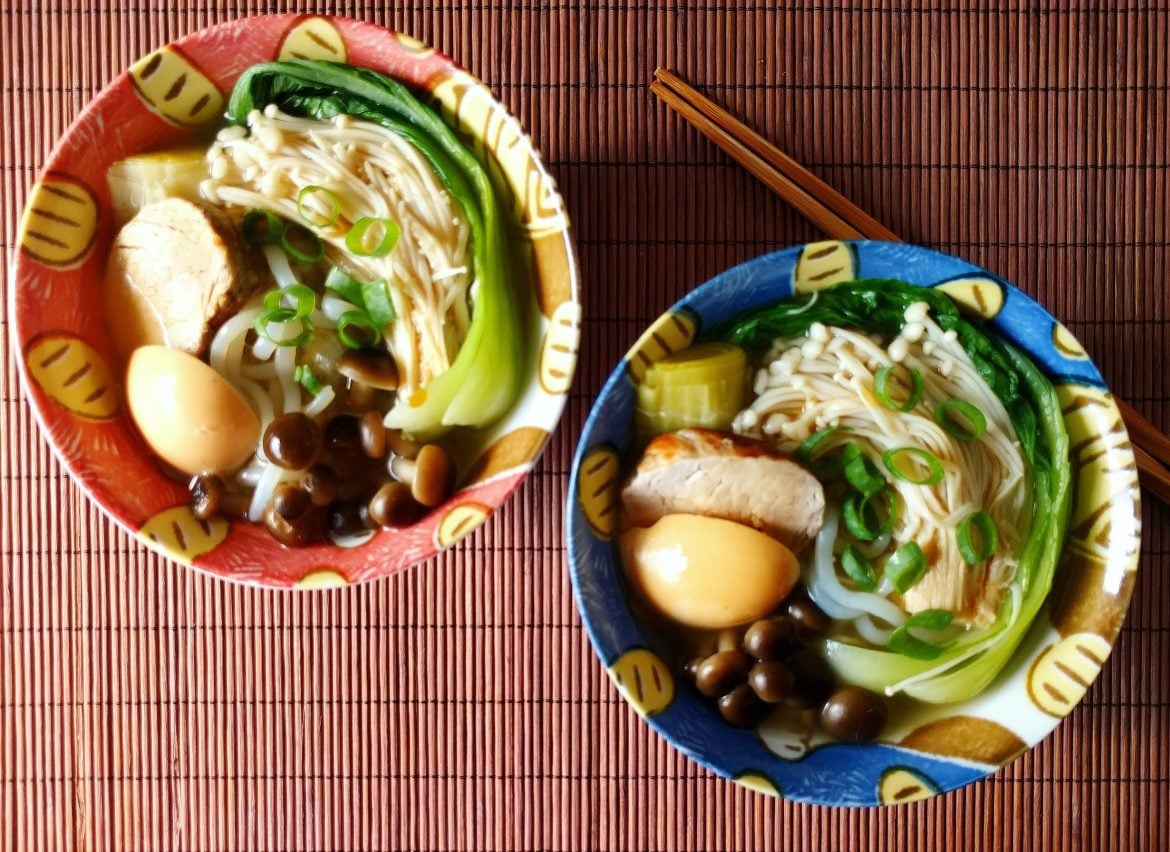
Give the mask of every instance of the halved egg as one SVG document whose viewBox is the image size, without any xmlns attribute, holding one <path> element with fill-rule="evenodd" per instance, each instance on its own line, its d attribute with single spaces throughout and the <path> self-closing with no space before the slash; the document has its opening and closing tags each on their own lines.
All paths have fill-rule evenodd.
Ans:
<svg viewBox="0 0 1170 852">
<path fill-rule="evenodd" d="M 787 596 L 799 577 L 799 567 L 794 554 L 778 541 L 750 527 L 727 520 L 691 514 L 667 514 L 650 527 L 632 529 L 621 535 L 620 546 L 627 576 L 638 593 L 665 616 L 681 624 L 697 628 L 718 629 L 744 624 L 767 615 Z"/>
<path fill-rule="evenodd" d="M 140 432 L 153 451 L 167 463 L 190 475 L 206 472 L 228 473 L 240 467 L 256 449 L 260 436 L 259 420 L 239 391 L 206 363 L 183 351 L 153 345 L 140 347 L 132 353 L 127 369 L 126 390 L 129 410 Z"/>
</svg>

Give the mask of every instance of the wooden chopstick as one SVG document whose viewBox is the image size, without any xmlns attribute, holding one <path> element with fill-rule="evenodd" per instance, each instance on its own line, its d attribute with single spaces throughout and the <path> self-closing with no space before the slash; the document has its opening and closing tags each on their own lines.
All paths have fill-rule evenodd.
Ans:
<svg viewBox="0 0 1170 852">
<path fill-rule="evenodd" d="M 878 239 L 898 242 L 900 238 L 849 200 L 727 111 L 696 90 L 674 72 L 659 67 L 650 88 L 652 92 L 799 212 L 834 239 Z M 1170 471 L 1163 465 L 1170 464 L 1170 439 L 1126 402 L 1114 396 L 1134 446 L 1142 485 L 1170 505 Z"/>
</svg>

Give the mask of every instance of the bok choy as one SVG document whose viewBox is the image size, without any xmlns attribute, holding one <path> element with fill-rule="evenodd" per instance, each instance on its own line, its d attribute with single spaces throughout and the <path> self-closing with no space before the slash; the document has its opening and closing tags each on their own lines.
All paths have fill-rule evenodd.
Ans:
<svg viewBox="0 0 1170 852">
<path fill-rule="evenodd" d="M 902 692 L 922 700 L 939 703 L 967 700 L 990 684 L 1023 639 L 1047 597 L 1064 542 L 1069 512 L 1071 475 L 1067 432 L 1053 385 L 1025 355 L 961 315 L 955 304 L 943 293 L 895 280 L 874 279 L 846 282 L 816 293 L 747 312 L 708 332 L 706 338 L 759 349 L 771 345 L 776 338 L 805 334 L 814 322 L 888 336 L 897 335 L 905 322 L 905 311 L 913 303 L 926 302 L 940 328 L 954 331 L 982 379 L 1005 405 L 1033 477 L 1032 525 L 1017 555 L 1017 570 L 992 625 L 968 631 L 929 654 L 898 653 L 899 643 L 883 648 L 867 647 L 837 638 L 825 640 L 825 654 L 840 678 L 852 683 L 890 694 Z"/>
<path fill-rule="evenodd" d="M 273 104 L 284 113 L 326 120 L 342 114 L 379 124 L 406 138 L 427 159 L 454 200 L 462 207 L 470 228 L 475 269 L 470 328 L 451 367 L 391 410 L 386 425 L 429 439 L 455 426 L 484 427 L 502 415 L 514 402 L 522 385 L 525 350 L 520 293 L 514 276 L 511 252 L 506 240 L 505 209 L 498 198 L 486 168 L 438 115 L 399 82 L 369 70 L 315 60 L 291 60 L 255 65 L 244 72 L 235 85 L 226 111 L 230 120 L 244 125 L 250 112 Z"/>
</svg>

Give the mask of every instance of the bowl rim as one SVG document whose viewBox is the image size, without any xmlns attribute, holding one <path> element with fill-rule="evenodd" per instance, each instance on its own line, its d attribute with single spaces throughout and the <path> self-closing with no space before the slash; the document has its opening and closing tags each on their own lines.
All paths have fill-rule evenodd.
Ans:
<svg viewBox="0 0 1170 852">
<path fill-rule="evenodd" d="M 568 300 L 577 306 L 579 326 L 582 311 L 580 265 L 567 204 L 537 147 L 514 112 L 500 100 L 488 85 L 449 55 L 403 31 L 345 14 L 292 11 L 247 15 L 192 29 L 154 46 L 108 79 L 68 122 L 28 184 L 9 258 L 6 305 L 10 324 L 10 347 L 19 378 L 17 385 L 32 411 L 39 433 L 70 480 L 101 513 L 139 543 L 165 560 L 210 578 L 250 588 L 309 592 L 321 587 L 294 582 L 279 583 L 267 578 L 211 567 L 197 557 L 182 557 L 145 534 L 125 512 L 116 511 L 97 490 L 101 477 L 81 471 L 54 436 L 49 418 L 49 394 L 33 392 L 34 383 L 24 351 L 37 338 L 54 332 L 48 329 L 28 335 L 31 316 L 18 308 L 17 290 L 29 262 L 21 246 L 33 190 L 45 179 L 52 176 L 67 153 L 69 143 L 91 116 L 126 96 L 119 89 L 129 77 L 135 62 L 165 48 L 178 48 L 179 53 L 188 42 L 268 24 L 283 24 L 286 35 L 300 22 L 318 18 L 383 37 L 409 39 L 488 97 L 494 107 L 519 129 L 528 145 L 532 161 L 541 177 L 547 181 L 566 223 L 560 231 L 566 260 Z M 555 418 L 539 449 L 486 509 L 489 516 L 508 504 L 544 455 L 555 431 L 561 428 L 571 389 L 579 374 L 580 360 L 575 353 L 567 390 L 544 407 L 551 413 L 555 406 Z M 426 548 L 406 564 L 390 570 L 370 571 L 357 579 L 327 584 L 323 587 L 359 585 L 399 575 L 434 559 L 459 541 L 441 547 L 432 535 Z M 540 346 L 540 312 L 536 307 L 536 271 L 531 273 L 530 323 L 534 332 L 527 357 L 537 358 Z M 526 391 L 522 391 L 511 409 L 487 429 L 495 429 L 519 409 Z M 426 87 L 407 82 L 413 92 L 428 96 L 434 93 L 429 84 L 438 77 L 432 74 Z M 538 381 L 539 365 L 534 360 L 527 388 Z M 280 549 L 271 551 L 276 556 L 288 549 L 274 541 Z M 486 516 L 470 534 L 485 526 Z M 230 520 L 229 529 L 240 521 Z"/>
<path fill-rule="evenodd" d="M 614 663 L 632 651 L 650 648 L 645 642 L 614 650 L 599 628 L 606 616 L 586 600 L 583 580 L 584 556 L 577 544 L 579 537 L 591 535 L 578 498 L 582 465 L 588 454 L 606 440 L 593 434 L 604 415 L 604 406 L 617 387 L 628 380 L 627 364 L 637 345 L 636 340 L 619 359 L 602 385 L 583 424 L 571 466 L 565 506 L 565 534 L 573 599 L 595 656 L 624 703 L 672 747 L 692 761 L 720 777 L 795 802 L 823 807 L 884 807 L 889 802 L 828 802 L 776 790 L 770 777 L 762 776 L 767 786 L 760 788 L 747 777 L 753 770 L 734 774 L 732 768 L 696 753 L 682 741 L 673 725 L 666 724 L 657 713 L 644 713 L 633 704 L 612 670 Z M 641 330 L 647 330 L 663 318 L 682 311 L 696 312 L 691 304 L 733 280 L 792 258 L 793 268 L 801 250 L 817 241 L 809 241 L 769 251 L 724 269 L 688 291 Z M 861 744 L 827 744 L 852 748 L 889 748 L 906 751 L 925 761 L 969 767 L 979 774 L 933 792 L 929 795 L 944 795 L 994 775 L 1026 754 L 1051 735 L 1066 717 L 1053 718 L 1040 737 L 1005 762 L 995 765 L 923 752 L 884 742 Z M 875 246 L 910 251 L 920 256 L 968 266 L 972 277 L 985 276 L 1029 303 L 1057 325 L 1059 321 L 1040 303 L 1011 282 L 971 261 L 927 246 L 879 240 L 832 240 L 856 250 Z M 1030 643 L 1030 638 L 1044 627 L 1054 591 L 1050 590 L 1038 615 L 992 685 L 998 682 Z M 1021 350 L 1054 384 L 1072 378 L 1068 375 L 1054 375 L 1045 365 L 1039 364 L 1028 346 L 1012 336 L 1009 330 L 989 322 L 997 334 Z M 1109 645 L 1102 667 L 1116 646 L 1117 637 L 1131 606 L 1134 585 L 1124 592 L 1123 615 L 1107 640 Z M 1094 385 L 1108 394 L 1108 388 L 1091 358 L 1086 359 L 1091 376 L 1075 376 L 1077 383 Z M 1141 509 L 1139 495 L 1133 504 L 1140 539 Z M 970 699 L 945 706 L 960 708 L 984 695 L 986 691 Z M 638 628 L 639 639 L 646 638 L 638 619 L 630 612 L 629 617 Z M 1124 444 L 1115 451 L 1132 454 L 1127 435 Z M 755 747 L 767 750 L 757 734 Z M 1100 670 L 1088 682 L 1089 688 L 1100 676 Z M 615 541 L 608 544 L 611 554 L 617 550 Z M 627 590 L 622 588 L 619 597 L 628 600 Z M 1084 694 L 1073 704 L 1073 710 L 1083 702 Z M 1061 549 L 1064 554 L 1069 538 L 1067 533 Z M 777 299 L 770 297 L 760 303 L 774 303 Z M 783 298 L 795 298 L 796 291 Z"/>
</svg>

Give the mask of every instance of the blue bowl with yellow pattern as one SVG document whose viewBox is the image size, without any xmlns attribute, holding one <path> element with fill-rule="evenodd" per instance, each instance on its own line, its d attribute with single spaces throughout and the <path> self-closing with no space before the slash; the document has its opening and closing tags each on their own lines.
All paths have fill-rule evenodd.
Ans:
<svg viewBox="0 0 1170 852">
<path fill-rule="evenodd" d="M 808 804 L 863 806 L 903 803 L 943 793 L 981 779 L 1016 758 L 1047 735 L 1081 700 L 1111 651 L 1132 594 L 1140 546 L 1140 513 L 1137 468 L 1119 412 L 1097 369 L 1069 331 L 1022 291 L 972 263 L 928 249 L 893 242 L 819 242 L 769 254 L 726 271 L 692 292 L 649 327 L 609 376 L 586 423 L 573 465 L 566 520 L 572 582 L 579 611 L 596 652 L 619 692 L 654 729 L 690 758 L 722 776 L 761 791 Z M 944 705 L 892 704 L 889 723 L 877 741 L 865 744 L 834 742 L 813 729 L 802 731 L 766 722 L 756 729 L 735 729 L 724 723 L 716 707 L 682 679 L 658 636 L 636 618 L 617 550 L 620 481 L 632 461 L 635 384 L 650 364 L 689 345 L 701 331 L 746 310 L 853 278 L 895 278 L 944 291 L 966 310 L 979 315 L 1002 337 L 1028 354 L 1056 386 L 1069 434 L 1074 488 L 1069 531 L 1049 599 L 1011 660 L 988 688 L 969 701 Z"/>
</svg>

